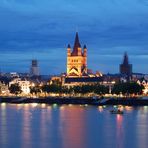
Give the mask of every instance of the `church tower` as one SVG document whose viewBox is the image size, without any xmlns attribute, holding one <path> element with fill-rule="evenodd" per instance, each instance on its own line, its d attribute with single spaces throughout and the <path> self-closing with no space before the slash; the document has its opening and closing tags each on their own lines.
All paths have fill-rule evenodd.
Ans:
<svg viewBox="0 0 148 148">
<path fill-rule="evenodd" d="M 132 64 L 129 64 L 128 57 L 127 53 L 125 52 L 123 60 L 123 62 L 124 63 L 120 64 L 120 73 L 122 74 L 126 74 L 124 75 L 130 76 L 132 73 Z"/>
<path fill-rule="evenodd" d="M 68 44 L 67 51 L 67 77 L 79 77 L 86 76 L 87 74 L 87 48 L 85 44 L 83 50 L 79 41 L 79 38 L 78 33 L 77 31 L 75 38 L 74 47 L 73 45 L 73 49 L 71 52 L 71 48 L 70 44 Z"/>
</svg>

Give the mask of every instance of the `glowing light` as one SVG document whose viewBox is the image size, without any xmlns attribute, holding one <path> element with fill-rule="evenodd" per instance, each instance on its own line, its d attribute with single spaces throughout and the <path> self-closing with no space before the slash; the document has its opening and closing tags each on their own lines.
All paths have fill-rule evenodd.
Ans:
<svg viewBox="0 0 148 148">
<path fill-rule="evenodd" d="M 106 105 L 103 105 L 103 108 L 106 108 Z"/>
<path fill-rule="evenodd" d="M 45 102 L 44 104 L 43 102 L 41 105 L 42 108 L 45 108 L 46 106 Z"/>
<path fill-rule="evenodd" d="M 64 106 L 61 106 L 60 109 L 63 110 L 64 108 Z"/>
<path fill-rule="evenodd" d="M 103 107 L 101 106 L 98 107 L 99 112 L 103 112 Z"/>
<path fill-rule="evenodd" d="M 121 109 L 119 110 L 123 110 L 125 108 L 121 105 L 117 107 Z"/>
<path fill-rule="evenodd" d="M 35 107 L 39 104 L 36 103 L 32 103 L 32 107 Z"/>
<path fill-rule="evenodd" d="M 58 106 L 55 102 L 53 105 L 53 107 L 57 107 Z"/>
<path fill-rule="evenodd" d="M 6 103 L 2 103 L 1 105 L 3 110 L 4 109 L 6 108 Z"/>
<path fill-rule="evenodd" d="M 117 121 L 120 125 L 122 123 L 123 117 L 122 115 L 117 114 Z"/>
<path fill-rule="evenodd" d="M 6 106 L 6 103 L 1 103 L 1 106 L 4 107 Z"/>
<path fill-rule="evenodd" d="M 147 111 L 148 110 L 148 106 L 144 106 L 144 111 Z"/>
<path fill-rule="evenodd" d="M 23 105 L 24 104 L 17 104 L 17 109 L 20 109 Z"/>
<path fill-rule="evenodd" d="M 133 107 L 129 106 L 125 106 L 125 109 L 128 111 L 132 111 L 133 109 Z"/>
<path fill-rule="evenodd" d="M 29 104 L 24 104 L 24 107 L 28 108 L 29 106 Z"/>
<path fill-rule="evenodd" d="M 73 105 L 71 104 L 67 105 L 71 107 Z"/>
<path fill-rule="evenodd" d="M 51 110 L 51 106 L 46 107 L 50 110 Z"/>
<path fill-rule="evenodd" d="M 89 105 L 87 104 L 83 105 L 86 107 Z"/>
</svg>

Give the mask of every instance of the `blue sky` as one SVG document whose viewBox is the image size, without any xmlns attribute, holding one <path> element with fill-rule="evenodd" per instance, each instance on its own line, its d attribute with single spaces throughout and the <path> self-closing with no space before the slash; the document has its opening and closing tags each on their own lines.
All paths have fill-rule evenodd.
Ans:
<svg viewBox="0 0 148 148">
<path fill-rule="evenodd" d="M 69 42 L 73 47 L 75 33 L 78 29 L 81 45 L 86 44 L 88 48 L 88 67 L 94 71 L 98 70 L 104 73 L 110 72 L 111 73 L 117 73 L 119 70 L 119 65 L 122 61 L 124 52 L 127 51 L 129 55 L 129 60 L 133 65 L 133 72 L 139 72 L 148 73 L 147 64 L 148 66 L 148 0 L 84 0 L 75 1 L 71 0 L 6 0 L 1 0 L 0 4 L 0 63 L 1 71 L 7 72 L 11 71 L 28 72 L 30 65 L 30 61 L 33 57 L 39 60 L 40 70 L 42 74 L 57 74 L 66 71 L 66 48 Z"/>
</svg>

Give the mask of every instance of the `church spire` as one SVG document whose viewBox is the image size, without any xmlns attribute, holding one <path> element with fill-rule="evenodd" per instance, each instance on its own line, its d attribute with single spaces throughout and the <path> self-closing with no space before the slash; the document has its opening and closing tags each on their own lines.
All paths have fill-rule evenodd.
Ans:
<svg viewBox="0 0 148 148">
<path fill-rule="evenodd" d="M 81 46 L 79 40 L 78 32 L 76 32 L 75 40 L 73 49 L 72 54 L 73 56 L 77 56 L 78 54 L 78 48 L 82 47 Z"/>
<path fill-rule="evenodd" d="M 128 55 L 125 51 L 123 59 L 123 63 L 121 64 L 120 65 L 120 73 L 126 75 L 127 76 L 127 80 L 129 80 L 131 75 L 132 75 L 132 64 L 129 64 Z"/>
<path fill-rule="evenodd" d="M 127 52 L 125 52 L 124 55 L 123 63 L 124 65 L 128 65 L 129 64 Z"/>
<path fill-rule="evenodd" d="M 68 44 L 67 48 L 71 48 L 70 44 Z"/>
</svg>

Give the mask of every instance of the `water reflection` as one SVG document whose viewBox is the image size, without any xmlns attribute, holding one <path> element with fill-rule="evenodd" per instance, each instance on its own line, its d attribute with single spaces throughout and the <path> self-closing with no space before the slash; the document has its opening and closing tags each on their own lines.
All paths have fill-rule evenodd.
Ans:
<svg viewBox="0 0 148 148">
<path fill-rule="evenodd" d="M 109 112 L 112 107 L 100 107 L 92 106 L 64 105 L 60 106 L 56 104 L 52 106 L 44 104 L 28 104 L 16 105 L 0 104 L 0 147 L 3 148 L 7 147 L 24 148 L 42 147 L 61 148 L 87 148 L 94 147 L 109 148 L 113 147 L 118 148 L 128 148 L 132 147 L 137 148 L 147 148 L 148 143 L 147 138 L 148 140 L 148 107 L 139 107 L 135 108 L 127 106 L 123 107 L 124 113 L 123 115 L 114 115 Z"/>
<path fill-rule="evenodd" d="M 47 132 L 49 131 L 47 130 L 50 125 L 50 124 L 52 117 L 52 112 L 51 107 L 49 107 L 45 104 L 41 104 L 41 108 L 42 108 L 40 116 L 40 130 L 39 128 L 40 132 L 40 142 L 41 140 L 40 145 L 41 148 L 44 147 L 42 148 L 46 147 L 44 148 L 48 147 L 48 143 L 47 140 L 48 134 L 51 134 Z"/>
<path fill-rule="evenodd" d="M 128 112 L 132 112 L 133 111 L 133 107 L 131 106 L 125 106 L 124 109 Z"/>
<path fill-rule="evenodd" d="M 1 111 L 0 120 L 0 144 L 1 142 L 3 146 L 4 145 L 6 148 L 8 136 L 7 133 L 8 135 L 7 128 L 7 120 L 6 116 L 7 118 L 7 113 L 6 104 L 4 103 L 3 102 L 0 106 L 0 113 Z"/>
<path fill-rule="evenodd" d="M 25 147 L 29 148 L 33 147 L 32 146 L 30 142 L 31 141 L 33 140 L 31 139 L 32 137 L 31 125 L 31 121 L 32 115 L 30 110 L 30 106 L 29 104 L 25 104 L 23 109 L 22 116 L 22 129 L 21 127 L 22 131 L 22 141 L 21 139 L 22 144 L 22 148 L 27 148 Z"/>
<path fill-rule="evenodd" d="M 101 106 L 98 107 L 99 112 L 103 112 L 103 107 Z"/>
<path fill-rule="evenodd" d="M 64 106 L 64 108 L 60 109 L 60 130 L 62 141 L 62 147 L 65 148 L 70 148 L 68 147 L 75 148 L 81 148 L 86 147 L 85 144 L 85 139 L 84 141 L 85 133 L 85 117 L 84 108 L 80 106 L 76 107 L 71 105 L 67 108 L 67 106 Z M 69 108 L 70 106 L 70 110 Z"/>
<path fill-rule="evenodd" d="M 122 124 L 123 120 L 123 115 L 117 114 L 119 115 L 116 115 L 117 128 L 116 132 L 117 140 L 117 148 L 124 148 L 123 142 L 124 140 L 124 133 Z"/>
<path fill-rule="evenodd" d="M 135 127 L 137 138 L 138 146 L 142 148 L 147 148 L 148 144 L 148 140 L 147 142 L 148 136 L 147 132 L 148 116 L 148 107 L 146 106 L 143 107 L 138 109 L 137 118 L 136 127 Z"/>
</svg>

